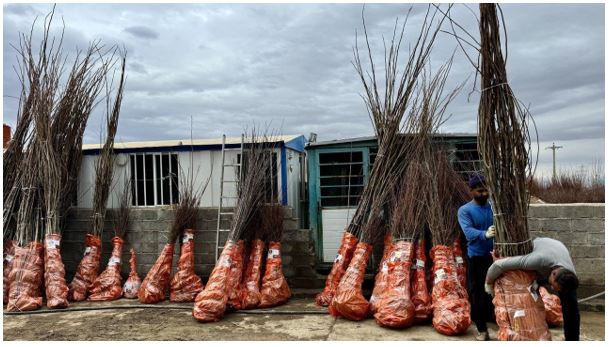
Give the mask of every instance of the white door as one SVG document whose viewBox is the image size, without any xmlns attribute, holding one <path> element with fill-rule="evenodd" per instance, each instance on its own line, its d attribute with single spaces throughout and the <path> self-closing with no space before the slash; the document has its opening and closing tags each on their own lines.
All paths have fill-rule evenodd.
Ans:
<svg viewBox="0 0 609 347">
<path fill-rule="evenodd" d="M 355 211 L 355 207 L 347 209 L 322 209 L 322 213 L 323 247 L 323 262 L 334 262 L 341 240 L 343 233 L 350 222 Z"/>
</svg>

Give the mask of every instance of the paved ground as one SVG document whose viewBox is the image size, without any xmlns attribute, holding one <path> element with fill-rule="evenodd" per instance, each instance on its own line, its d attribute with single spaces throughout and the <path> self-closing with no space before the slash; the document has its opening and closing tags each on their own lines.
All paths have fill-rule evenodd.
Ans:
<svg viewBox="0 0 609 347">
<path fill-rule="evenodd" d="M 326 311 L 316 307 L 311 298 L 298 298 L 285 305 L 271 310 L 261 310 L 229 313 L 218 323 L 199 324 L 191 315 L 192 304 L 176 304 L 162 303 L 153 307 L 137 308 L 130 306 L 138 305 L 137 301 L 124 299 L 110 303 L 77 303 L 72 305 L 70 309 L 83 310 L 58 313 L 42 313 L 22 315 L 4 315 L 3 326 L 4 340 L 206 340 L 435 340 L 472 340 L 475 329 L 472 325 L 465 335 L 457 337 L 449 337 L 437 334 L 431 325 L 417 326 L 401 330 L 392 330 L 379 327 L 373 319 L 357 322 L 332 318 Z M 604 313 L 594 312 L 582 312 L 581 340 L 604 340 Z M 553 340 L 563 340 L 562 329 L 552 329 Z M 491 337 L 495 336 L 497 329 L 496 325 L 491 325 Z M 85 311 L 89 307 L 102 308 L 101 310 Z"/>
</svg>

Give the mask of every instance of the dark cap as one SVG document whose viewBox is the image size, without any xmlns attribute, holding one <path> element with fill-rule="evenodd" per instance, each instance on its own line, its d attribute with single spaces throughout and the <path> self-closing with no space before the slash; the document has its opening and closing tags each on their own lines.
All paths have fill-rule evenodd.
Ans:
<svg viewBox="0 0 609 347">
<path fill-rule="evenodd" d="M 476 188 L 476 187 L 485 185 L 486 183 L 485 177 L 481 174 L 477 173 L 475 173 L 470 176 L 468 184 L 469 188 L 472 189 Z"/>
</svg>

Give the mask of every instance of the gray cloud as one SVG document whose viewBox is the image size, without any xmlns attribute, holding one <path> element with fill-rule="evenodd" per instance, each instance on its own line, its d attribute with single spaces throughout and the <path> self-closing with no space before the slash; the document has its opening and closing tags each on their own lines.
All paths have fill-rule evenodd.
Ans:
<svg viewBox="0 0 609 347">
<path fill-rule="evenodd" d="M 138 38 L 149 39 L 156 39 L 159 37 L 159 33 L 148 27 L 144 26 L 132 26 L 124 29 L 124 31 Z"/>
</svg>

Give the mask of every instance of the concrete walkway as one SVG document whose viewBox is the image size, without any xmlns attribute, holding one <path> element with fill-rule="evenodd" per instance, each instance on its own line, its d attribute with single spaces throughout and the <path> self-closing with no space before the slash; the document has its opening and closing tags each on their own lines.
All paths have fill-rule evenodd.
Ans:
<svg viewBox="0 0 609 347">
<path fill-rule="evenodd" d="M 109 303 L 74 303 L 70 307 L 79 311 L 52 313 L 42 310 L 35 314 L 15 315 L 4 314 L 4 340 L 207 340 L 424 340 L 428 341 L 451 340 L 474 340 L 475 326 L 471 327 L 464 336 L 448 337 L 437 333 L 430 324 L 401 330 L 393 330 L 379 327 L 373 319 L 357 322 L 334 318 L 327 314 L 326 310 L 315 306 L 311 298 L 295 298 L 287 304 L 270 310 L 258 310 L 228 313 L 220 322 L 203 324 L 197 322 L 192 316 L 192 304 L 172 304 L 166 302 L 141 308 L 129 307 L 140 304 L 135 300 L 123 299 Z M 582 312 L 581 340 L 604 340 L 604 313 L 594 312 Z M 551 329 L 554 340 L 563 340 L 562 328 Z M 495 337 L 497 329 L 496 325 L 490 325 L 491 337 Z M 88 308 L 102 308 L 101 310 L 87 311 Z"/>
</svg>

